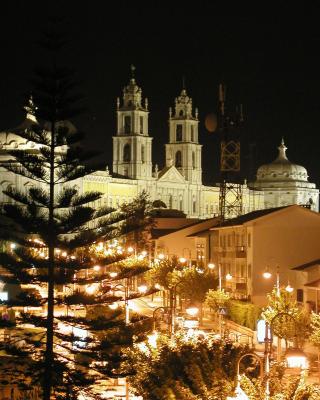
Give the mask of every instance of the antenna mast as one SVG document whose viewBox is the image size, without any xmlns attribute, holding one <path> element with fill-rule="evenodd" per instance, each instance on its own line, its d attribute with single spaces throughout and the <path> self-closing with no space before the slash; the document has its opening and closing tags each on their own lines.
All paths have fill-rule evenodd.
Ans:
<svg viewBox="0 0 320 400">
<path fill-rule="evenodd" d="M 243 122 L 243 116 L 242 105 L 236 109 L 235 115 L 230 115 L 226 109 L 226 88 L 224 84 L 219 84 L 219 106 L 218 127 L 221 134 L 220 151 L 220 174 L 221 178 L 220 182 L 219 201 L 219 210 L 221 221 L 241 215 L 243 211 L 242 188 L 240 177 L 240 133 Z"/>
</svg>

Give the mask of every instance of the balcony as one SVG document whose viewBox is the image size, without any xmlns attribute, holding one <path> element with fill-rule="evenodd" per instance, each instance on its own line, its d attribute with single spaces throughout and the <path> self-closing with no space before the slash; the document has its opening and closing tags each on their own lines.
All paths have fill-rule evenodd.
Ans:
<svg viewBox="0 0 320 400">
<path fill-rule="evenodd" d="M 236 246 L 235 251 L 235 257 L 238 258 L 246 258 L 247 255 L 246 248 L 245 246 Z"/>
</svg>

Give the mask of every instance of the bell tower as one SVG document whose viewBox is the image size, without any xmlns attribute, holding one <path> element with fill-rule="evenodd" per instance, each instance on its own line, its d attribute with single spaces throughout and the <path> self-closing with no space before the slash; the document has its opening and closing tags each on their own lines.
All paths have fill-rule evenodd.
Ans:
<svg viewBox="0 0 320 400">
<path fill-rule="evenodd" d="M 198 184 L 202 184 L 201 151 L 202 145 L 199 144 L 198 139 L 198 110 L 195 108 L 195 114 L 193 114 L 192 103 L 192 99 L 188 96 L 185 88 L 183 88 L 179 97 L 175 98 L 175 107 L 173 113 L 171 107 L 169 110 L 169 143 L 165 145 L 166 147 L 166 165 L 168 166 L 173 163 L 183 176 L 191 183 Z"/>
<path fill-rule="evenodd" d="M 152 139 L 148 133 L 148 102 L 147 97 L 144 101 L 144 105 L 142 105 L 142 90 L 136 83 L 134 75 L 135 67 L 131 65 L 131 78 L 128 85 L 123 90 L 123 99 L 121 105 L 119 97 L 117 100 L 117 132 L 113 139 L 113 173 L 115 173 L 133 179 L 152 179 Z"/>
</svg>

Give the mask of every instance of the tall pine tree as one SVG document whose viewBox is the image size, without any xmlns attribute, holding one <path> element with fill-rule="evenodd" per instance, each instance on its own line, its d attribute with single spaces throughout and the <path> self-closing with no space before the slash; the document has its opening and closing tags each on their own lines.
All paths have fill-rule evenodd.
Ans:
<svg viewBox="0 0 320 400">
<path fill-rule="evenodd" d="M 121 376 L 121 345 L 131 345 L 133 335 L 145 330 L 138 318 L 136 324 L 124 317 L 121 309 L 106 311 L 108 305 L 114 306 L 118 302 L 124 302 L 128 307 L 128 300 L 140 296 L 133 284 L 134 276 L 141 274 L 149 268 L 146 256 L 138 253 L 132 255 L 130 247 L 122 248 L 114 242 L 115 237 L 127 246 L 135 243 L 137 229 L 141 232 L 151 221 L 148 216 L 149 204 L 146 194 L 140 195 L 132 205 L 125 205 L 119 211 L 106 207 L 94 208 L 95 203 L 101 198 L 101 192 L 79 193 L 76 186 L 77 180 L 94 171 L 89 162 L 97 153 L 84 150 L 79 144 L 83 136 L 70 121 L 79 111 L 76 102 L 80 97 L 72 93 L 74 80 L 73 71 L 58 64 L 58 54 L 64 44 L 64 37 L 53 28 L 45 34 L 44 47 L 51 52 L 53 62 L 51 66 L 37 69 L 33 92 L 33 101 L 29 104 L 35 117 L 28 127 L 17 132 L 25 141 L 34 143 L 33 151 L 19 150 L 10 151 L 11 159 L 2 165 L 7 170 L 34 184 L 24 191 L 11 186 L 4 193 L 15 202 L 3 204 L 1 209 L 4 223 L 3 238 L 17 245 L 0 254 L 0 262 L 7 272 L 1 279 L 8 285 L 20 284 L 21 293 L 1 303 L 9 307 L 41 307 L 42 313 L 20 312 L 16 323 L 6 319 L 2 320 L 2 326 L 14 329 L 13 339 L 2 345 L 8 355 L 14 356 L 14 365 L 21 365 L 21 370 L 11 380 L 27 388 L 39 383 L 43 388 L 43 399 L 55 398 L 76 399 L 78 390 L 85 388 L 90 392 L 91 385 L 100 377 Z M 76 316 L 75 307 L 81 304 L 85 309 Z M 9 374 L 10 362 L 5 365 Z M 31 292 L 30 286 L 40 290 Z"/>
</svg>

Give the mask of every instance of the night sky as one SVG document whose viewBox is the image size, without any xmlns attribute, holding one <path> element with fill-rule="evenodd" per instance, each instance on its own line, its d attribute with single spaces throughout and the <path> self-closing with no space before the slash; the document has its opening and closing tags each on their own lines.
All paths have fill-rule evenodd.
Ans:
<svg viewBox="0 0 320 400">
<path fill-rule="evenodd" d="M 320 98 L 320 72 L 318 13 L 309 11 L 308 17 L 302 8 L 292 16 L 279 10 L 262 11 L 253 15 L 231 11 L 219 13 L 214 2 L 194 2 L 192 6 L 185 2 L 152 1 L 148 2 L 106 1 L 11 1 L 1 3 L 0 118 L 0 129 L 6 129 L 17 126 L 23 119 L 22 107 L 25 95 L 31 88 L 30 81 L 34 67 L 44 62 L 44 55 L 37 43 L 50 15 L 65 17 L 70 41 L 63 55 L 63 63 L 75 68 L 87 111 L 77 122 L 87 134 L 87 147 L 105 150 L 101 158 L 112 168 L 112 137 L 115 133 L 116 97 L 122 96 L 122 88 L 129 82 L 131 64 L 136 65 L 136 80 L 149 100 L 149 133 L 153 138 L 153 162 L 162 167 L 165 161 L 164 144 L 168 139 L 168 108 L 174 104 L 174 98 L 181 92 L 183 75 L 188 93 L 199 110 L 200 141 L 203 145 L 203 175 L 205 183 L 212 184 L 218 179 L 219 133 L 207 133 L 204 124 L 205 115 L 217 111 L 217 91 L 219 82 L 223 80 L 227 87 L 227 101 L 230 108 L 242 102 L 245 114 L 246 124 L 242 139 L 242 176 L 253 176 L 258 165 L 273 160 L 277 154 L 276 148 L 284 136 L 290 160 L 307 168 L 311 181 L 320 184 L 320 159 L 319 154 L 320 136 L 318 119 Z"/>
</svg>

